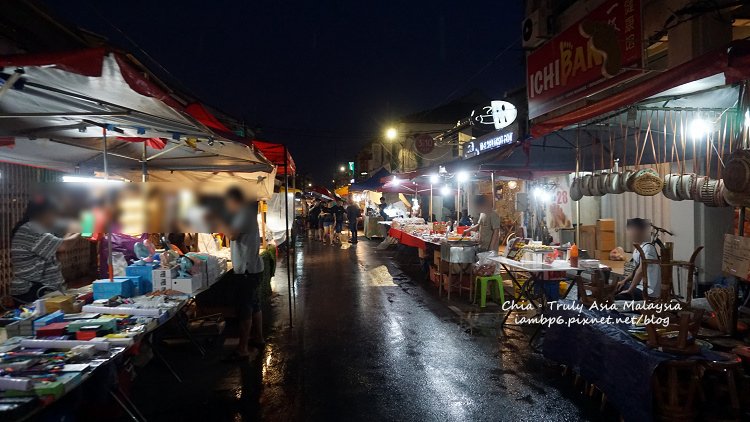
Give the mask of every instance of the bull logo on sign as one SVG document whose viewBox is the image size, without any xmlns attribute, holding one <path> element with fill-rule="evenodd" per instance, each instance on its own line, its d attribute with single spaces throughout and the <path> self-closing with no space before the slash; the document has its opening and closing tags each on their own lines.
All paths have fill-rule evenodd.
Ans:
<svg viewBox="0 0 750 422">
<path fill-rule="evenodd" d="M 485 125 L 493 125 L 496 130 L 502 129 L 508 126 L 514 122 L 518 114 L 516 107 L 511 103 L 504 101 L 494 100 L 496 101 L 491 101 L 491 105 L 483 107 L 480 113 L 473 111 L 471 117 L 472 122 Z"/>
</svg>

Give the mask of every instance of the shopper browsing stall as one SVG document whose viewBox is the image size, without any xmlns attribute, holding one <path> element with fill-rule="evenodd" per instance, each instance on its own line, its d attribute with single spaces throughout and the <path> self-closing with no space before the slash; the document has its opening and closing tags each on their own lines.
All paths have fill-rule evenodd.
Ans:
<svg viewBox="0 0 750 422">
<path fill-rule="evenodd" d="M 478 230 L 479 234 L 480 250 L 485 251 L 498 251 L 500 242 L 500 231 L 502 226 L 502 222 L 499 215 L 495 211 L 490 200 L 485 196 L 480 195 L 475 198 L 474 203 L 475 207 L 480 211 L 480 216 L 476 224 L 468 228 L 464 233 L 469 233 Z"/>
<path fill-rule="evenodd" d="M 262 343 L 262 316 L 258 291 L 264 266 L 259 253 L 260 249 L 260 237 L 257 219 L 258 209 L 258 201 L 245 201 L 243 192 L 237 188 L 232 188 L 227 193 L 226 205 L 231 217 L 231 226 L 224 231 L 229 235 L 233 269 L 232 280 L 235 285 L 235 297 L 240 326 L 239 345 L 230 359 L 240 361 L 256 356 L 259 350 L 250 348 L 251 334 L 255 325 L 256 338 L 254 342 L 258 344 Z"/>
<path fill-rule="evenodd" d="M 635 250 L 630 261 L 626 265 L 626 278 L 618 283 L 618 288 L 623 290 L 618 297 L 629 299 L 632 298 L 638 300 L 642 300 L 644 296 L 642 290 L 637 287 L 643 282 L 644 275 L 641 255 L 638 250 Z M 655 245 L 650 242 L 650 221 L 642 218 L 628 219 L 626 227 L 628 239 L 634 244 L 639 244 L 645 255 L 645 259 L 654 260 L 658 260 L 658 254 Z M 648 287 L 650 291 L 650 295 L 658 296 L 661 289 L 661 274 L 659 265 L 649 265 L 647 275 Z"/>
<path fill-rule="evenodd" d="M 65 231 L 60 222 L 59 214 L 55 206 L 48 198 L 39 197 L 29 202 L 22 218 L 16 225 L 11 233 L 11 257 L 14 275 L 10 285 L 11 294 L 17 304 L 30 303 L 46 293 L 62 288 L 64 281 L 57 253 L 65 248 L 67 244 L 79 235 L 72 234 L 61 237 L 54 233 L 61 230 Z"/>
<path fill-rule="evenodd" d="M 333 244 L 333 231 L 335 220 L 335 216 L 333 208 L 333 201 L 330 201 L 322 207 L 320 217 L 323 229 L 322 240 L 324 244 L 328 243 Z"/>
<path fill-rule="evenodd" d="M 460 212 L 459 226 L 472 226 L 473 222 L 471 218 L 468 213 L 468 212 L 467 208 Z"/>
<path fill-rule="evenodd" d="M 309 226 L 308 235 L 310 239 L 319 240 L 321 239 L 320 235 L 319 226 L 319 219 L 321 212 L 322 206 L 320 200 L 316 198 L 313 203 L 313 205 L 308 214 L 308 222 Z"/>
<path fill-rule="evenodd" d="M 334 239 L 337 243 L 341 243 L 340 237 L 343 230 L 346 213 L 346 211 L 343 205 L 343 200 L 337 200 L 333 202 L 332 211 L 334 215 L 335 223 L 335 230 Z"/>
<path fill-rule="evenodd" d="M 353 199 L 350 199 L 349 204 L 346 209 L 346 211 L 348 222 L 348 226 L 350 233 L 350 242 L 354 244 L 358 243 L 358 220 L 361 214 L 361 211 L 359 207 Z"/>
</svg>

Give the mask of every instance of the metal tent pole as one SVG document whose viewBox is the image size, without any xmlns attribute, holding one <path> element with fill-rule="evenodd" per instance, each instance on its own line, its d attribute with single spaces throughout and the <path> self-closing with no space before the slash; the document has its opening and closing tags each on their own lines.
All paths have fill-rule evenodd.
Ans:
<svg viewBox="0 0 750 422">
<path fill-rule="evenodd" d="M 108 220 L 107 229 L 108 257 L 107 256 L 108 274 L 110 282 L 113 282 L 114 275 L 113 272 L 113 259 L 112 255 L 113 251 L 112 246 L 112 228 L 111 215 Z M 103 168 L 105 181 L 109 179 L 108 168 L 108 157 L 107 128 L 102 126 L 103 140 Z M 108 186 L 105 190 L 107 208 L 111 208 L 111 198 Z"/>
<path fill-rule="evenodd" d="M 429 209 L 428 222 L 432 223 L 434 222 L 432 218 L 433 212 L 433 184 L 431 181 L 430 186 L 430 194 Z"/>
<path fill-rule="evenodd" d="M 289 179 L 287 170 L 288 168 L 288 162 L 287 147 L 284 145 L 284 157 L 285 179 L 285 191 L 284 195 L 285 205 L 285 214 L 286 236 L 287 245 L 286 252 L 287 273 L 288 291 L 289 319 L 290 327 L 293 327 L 292 296 L 292 276 L 291 269 L 290 248 L 291 242 L 289 230 L 289 203 L 288 199 Z"/>
<path fill-rule="evenodd" d="M 293 217 L 296 216 L 296 170 L 293 174 L 292 181 L 292 190 L 294 191 L 293 196 L 292 203 Z M 296 236 L 295 239 L 295 249 L 291 259 L 292 263 L 292 279 L 295 280 L 297 279 L 296 260 Z M 296 287 L 294 282 L 292 285 L 292 292 L 295 292 Z M 293 230 L 293 224 L 292 226 L 292 232 Z M 293 223 L 294 225 L 294 218 Z M 289 244 L 292 245 L 292 243 Z"/>
<path fill-rule="evenodd" d="M 581 218 L 580 203 L 580 199 L 576 203 L 576 220 L 575 239 L 575 243 L 580 249 L 580 244 L 581 240 L 580 236 Z M 576 160 L 575 175 L 574 179 L 579 178 L 580 168 L 580 128 L 577 128 L 576 133 Z"/>
<path fill-rule="evenodd" d="M 143 142 L 142 161 L 141 159 L 142 165 L 142 181 L 143 183 L 147 182 L 148 176 L 147 150 L 147 142 L 145 141 Z"/>
<path fill-rule="evenodd" d="M 496 190 L 495 187 L 495 182 L 494 169 L 491 173 L 491 189 L 492 203 L 493 211 L 495 208 L 495 204 L 496 200 L 495 195 Z"/>
</svg>

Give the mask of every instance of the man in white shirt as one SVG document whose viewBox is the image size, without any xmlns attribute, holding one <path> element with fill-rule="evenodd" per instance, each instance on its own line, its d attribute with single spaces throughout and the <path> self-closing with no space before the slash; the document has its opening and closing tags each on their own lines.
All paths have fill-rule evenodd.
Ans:
<svg viewBox="0 0 750 422">
<path fill-rule="evenodd" d="M 260 286 L 262 273 L 264 269 L 263 262 L 259 254 L 260 242 L 260 237 L 257 219 L 258 209 L 258 201 L 246 201 L 242 192 L 239 188 L 233 187 L 227 193 L 226 205 L 231 217 L 230 221 L 231 226 L 224 231 L 229 237 L 233 270 L 232 281 L 235 285 L 238 317 L 240 321 L 240 332 L 238 348 L 230 359 L 241 361 L 253 358 L 258 355 L 258 350 L 249 348 L 251 331 L 254 327 L 257 334 L 256 343 L 261 344 L 262 340 L 261 327 L 262 317 L 258 290 Z"/>
<path fill-rule="evenodd" d="M 637 288 L 642 282 L 646 274 L 649 293 L 648 291 L 649 296 L 655 297 L 659 296 L 661 287 L 661 278 L 660 267 L 657 265 L 648 265 L 648 273 L 644 274 L 642 262 L 642 258 L 637 248 L 633 253 L 631 262 L 628 264 L 635 268 L 631 274 L 626 274 L 626 278 L 618 283 L 619 288 L 623 289 L 622 293 L 626 294 L 634 299 L 639 300 L 643 299 L 643 294 L 642 290 Z M 645 255 L 645 259 L 652 260 L 659 260 L 656 248 L 650 241 L 650 221 L 642 218 L 634 218 L 627 221 L 627 231 L 628 237 L 632 243 L 639 244 Z"/>
<path fill-rule="evenodd" d="M 475 198 L 474 204 L 481 214 L 476 224 L 465 230 L 466 233 L 477 230 L 479 231 L 479 249 L 482 251 L 498 251 L 500 243 L 500 232 L 502 225 L 502 221 L 500 217 L 493 208 L 492 201 L 485 196 L 480 195 Z"/>
</svg>

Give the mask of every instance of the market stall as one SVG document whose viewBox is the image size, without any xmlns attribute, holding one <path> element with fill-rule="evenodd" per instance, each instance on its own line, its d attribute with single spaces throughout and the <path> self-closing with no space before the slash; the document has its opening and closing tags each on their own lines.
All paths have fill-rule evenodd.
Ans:
<svg viewBox="0 0 750 422">
<path fill-rule="evenodd" d="M 742 255 L 744 236 L 747 183 L 744 165 L 748 142 L 748 41 L 739 41 L 662 72 L 647 73 L 606 91 L 591 93 L 591 99 L 548 115 L 537 110 L 532 113 L 532 138 L 523 146 L 531 161 L 539 161 L 571 174 L 534 178 L 528 185 L 526 226 L 533 239 L 549 244 L 575 242 L 584 253 L 580 262 L 591 268 L 574 277 L 573 291 L 579 300 L 548 305 L 543 296 L 531 295 L 534 300 L 543 299 L 533 310 L 551 321 L 544 329 L 543 355 L 563 365 L 597 387 L 626 420 L 648 420 L 676 416 L 688 419 L 704 416 L 740 420 L 741 404 L 736 400 L 738 385 L 732 379 L 741 373 L 744 349 L 740 303 L 748 297 Z M 619 271 L 625 278 L 637 271 L 620 261 L 616 271 L 595 269 L 601 265 L 617 267 L 609 258 L 628 259 L 631 251 L 639 258 L 642 298 L 617 284 Z M 530 107 L 551 107 L 560 97 L 530 98 Z M 699 390 L 712 392 L 711 407 L 692 393 Z M 526 326 L 541 322 L 537 318 L 520 318 Z M 526 308 L 510 316 L 517 320 Z M 728 376 L 718 382 L 717 371 Z M 558 203 L 561 194 L 569 201 Z M 627 230 L 628 221 L 637 221 Z"/>
<path fill-rule="evenodd" d="M 241 144 L 208 118 L 204 107 L 190 107 L 125 55 L 104 49 L 93 49 L 65 55 L 17 56 L 0 58 L 2 65 L 17 69 L 9 88 L 0 92 L 0 117 L 5 141 L 0 148 L 0 158 L 7 166 L 44 168 L 51 178 L 34 182 L 66 182 L 103 187 L 106 207 L 111 206 L 114 184 L 170 192 L 186 191 L 180 195 L 177 209 L 192 201 L 191 192 L 218 194 L 228 185 L 239 185 L 251 200 L 266 198 L 273 192 L 274 166 L 254 147 Z M 112 246 L 113 219 L 104 218 L 92 234 L 106 233 L 101 243 L 107 260 L 108 276 L 86 287 L 42 299 L 2 317 L 0 388 L 3 398 L 19 397 L 2 411 L 13 419 L 24 419 L 76 389 L 83 382 L 92 378 L 99 367 L 113 366 L 107 371 L 114 374 L 123 354 L 132 353 L 160 327 L 173 320 L 185 335 L 192 340 L 184 313 L 192 299 L 214 285 L 230 267 L 220 242 L 209 235 L 207 253 L 181 253 L 164 238 L 153 240 L 144 235 L 128 248 L 138 261 L 116 272 Z M 115 401 L 137 421 L 143 417 L 117 386 L 117 378 L 111 378 L 106 385 Z M 24 172 L 12 171 L 3 175 L 0 192 L 26 203 L 24 196 L 33 193 L 17 191 L 20 182 L 11 178 Z M 2 293 L 6 295 L 9 272 L 3 271 Z M 19 217 L 2 220 L 4 233 Z M 8 246 L 3 247 L 1 259 L 8 262 Z M 137 181 L 159 182 L 140 186 Z M 42 183 L 39 192 L 52 188 Z"/>
</svg>

